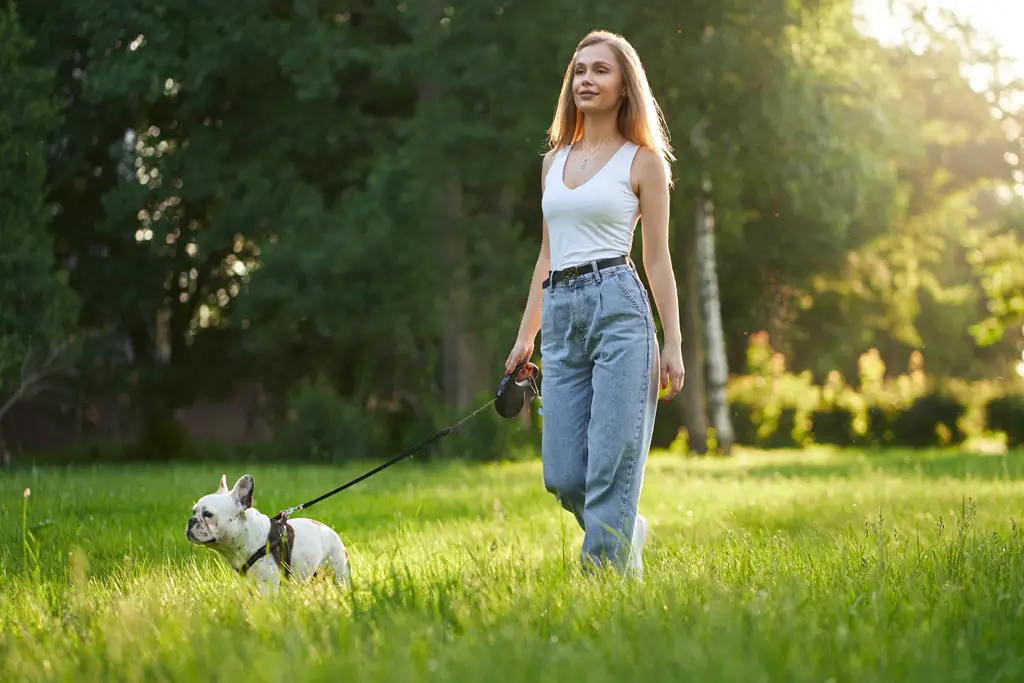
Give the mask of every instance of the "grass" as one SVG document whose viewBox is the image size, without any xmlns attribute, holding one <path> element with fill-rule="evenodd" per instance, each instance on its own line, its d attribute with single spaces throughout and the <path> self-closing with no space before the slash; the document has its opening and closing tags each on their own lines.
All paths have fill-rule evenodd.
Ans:
<svg viewBox="0 0 1024 683">
<path fill-rule="evenodd" d="M 822 450 L 798 454 L 743 453 L 728 461 L 689 461 L 662 453 L 651 458 L 641 506 L 652 524 L 644 585 L 623 584 L 612 577 L 582 578 L 576 564 L 581 534 L 542 488 L 538 462 L 485 466 L 401 464 L 318 506 L 307 513 L 337 528 L 353 554 L 355 587 L 342 594 L 325 585 L 289 586 L 275 599 L 258 599 L 211 552 L 188 545 L 183 534 L 192 501 L 215 488 L 222 470 L 218 465 L 25 470 L 0 476 L 0 680 L 7 681 L 421 681 L 638 681 L 646 674 L 658 681 L 991 681 L 1020 679 L 1024 670 L 1024 540 L 1015 520 L 1024 519 L 1024 458 L 1019 455 L 837 453 Z M 255 465 L 257 507 L 270 514 L 331 487 L 364 469 L 299 467 Z"/>
</svg>

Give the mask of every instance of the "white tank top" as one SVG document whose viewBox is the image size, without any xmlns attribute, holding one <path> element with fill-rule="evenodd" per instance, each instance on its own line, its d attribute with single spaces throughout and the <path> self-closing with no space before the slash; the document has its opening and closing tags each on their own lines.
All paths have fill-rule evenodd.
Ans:
<svg viewBox="0 0 1024 683">
<path fill-rule="evenodd" d="M 631 186 L 630 170 L 639 146 L 627 140 L 597 173 L 582 185 L 570 190 L 564 183 L 563 172 L 571 145 L 563 148 L 556 154 L 546 175 L 542 204 L 543 215 L 548 224 L 551 265 L 552 271 L 587 263 L 593 260 L 630 254 L 639 212 L 639 201 Z"/>
</svg>

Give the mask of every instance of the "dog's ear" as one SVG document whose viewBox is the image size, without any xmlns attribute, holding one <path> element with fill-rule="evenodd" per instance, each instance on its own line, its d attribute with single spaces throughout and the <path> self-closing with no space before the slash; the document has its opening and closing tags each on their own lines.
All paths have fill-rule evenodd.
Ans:
<svg viewBox="0 0 1024 683">
<path fill-rule="evenodd" d="M 229 492 L 227 485 L 226 479 L 226 475 L 222 474 L 222 476 L 220 480 L 219 487 L 216 492 L 216 494 L 224 494 Z"/>
<path fill-rule="evenodd" d="M 243 510 L 252 507 L 254 488 L 254 480 L 251 475 L 245 474 L 236 482 L 231 492 L 236 501 Z"/>
</svg>

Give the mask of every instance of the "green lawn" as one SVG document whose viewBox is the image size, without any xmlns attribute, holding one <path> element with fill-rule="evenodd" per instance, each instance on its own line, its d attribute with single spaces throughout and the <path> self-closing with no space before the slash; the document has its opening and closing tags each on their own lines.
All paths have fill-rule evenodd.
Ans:
<svg viewBox="0 0 1024 683">
<path fill-rule="evenodd" d="M 387 681 L 638 681 L 649 673 L 657 681 L 992 681 L 1024 677 L 1024 540 L 1016 526 L 1024 517 L 1024 456 L 945 454 L 864 455 L 816 451 L 800 454 L 741 453 L 729 461 L 690 461 L 660 453 L 650 461 L 641 508 L 651 520 L 645 585 L 624 585 L 607 577 L 584 579 L 575 565 L 581 534 L 542 487 L 539 463 L 481 467 L 403 463 L 308 511 L 339 531 L 353 555 L 355 587 L 351 595 L 323 586 L 290 586 L 275 599 L 256 598 L 208 551 L 188 545 L 183 533 L 193 500 L 214 489 L 223 470 L 218 464 L 0 473 L 0 681 Z M 270 514 L 327 490 L 365 469 L 261 466 L 249 470 L 256 478 L 256 506 Z M 23 550 L 21 512 L 28 487 L 28 527 L 38 544 L 38 563 Z M 243 471 L 227 470 L 230 483 Z"/>
</svg>

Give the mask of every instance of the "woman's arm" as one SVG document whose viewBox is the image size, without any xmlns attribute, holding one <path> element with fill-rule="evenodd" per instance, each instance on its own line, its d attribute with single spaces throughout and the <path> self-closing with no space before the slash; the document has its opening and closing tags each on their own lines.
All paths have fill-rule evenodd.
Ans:
<svg viewBox="0 0 1024 683">
<path fill-rule="evenodd" d="M 664 400 L 670 400 L 682 387 L 684 373 L 681 354 L 681 337 L 678 296 L 668 237 L 670 199 L 667 167 L 662 158 L 649 148 L 641 148 L 638 153 L 634 176 L 639 199 L 642 224 L 643 264 L 662 325 L 664 334 L 662 358 L 662 387 L 672 385 Z"/>
<path fill-rule="evenodd" d="M 536 336 L 541 326 L 541 310 L 543 295 L 542 284 L 550 272 L 550 254 L 548 225 L 544 219 L 542 226 L 542 237 L 540 249 L 531 280 L 527 300 L 515 344 L 506 361 L 506 371 L 510 372 L 520 362 L 530 360 L 533 354 Z M 542 195 L 545 187 L 545 180 L 553 155 L 549 152 L 542 161 L 541 183 Z"/>
<path fill-rule="evenodd" d="M 527 341 L 532 344 L 535 340 L 541 325 L 541 307 L 543 295 L 542 283 L 546 278 L 550 270 L 550 256 L 547 225 L 545 220 L 543 224 L 542 243 L 534 268 L 526 305 L 518 334 L 518 341 Z"/>
</svg>

